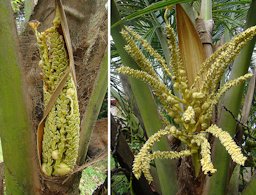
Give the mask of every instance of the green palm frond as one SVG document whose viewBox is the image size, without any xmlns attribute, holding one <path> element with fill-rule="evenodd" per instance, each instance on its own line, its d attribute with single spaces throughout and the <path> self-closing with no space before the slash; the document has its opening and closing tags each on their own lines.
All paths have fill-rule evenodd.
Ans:
<svg viewBox="0 0 256 195">
<path fill-rule="evenodd" d="M 246 15 L 251 1 L 240 1 L 234 0 L 236 1 L 220 0 L 216 0 L 218 1 L 213 1 L 213 11 L 212 11 L 215 28 L 214 26 L 213 37 L 213 41 L 217 41 L 220 39 L 226 29 L 231 35 L 237 34 L 239 29 L 242 25 L 243 26 L 246 19 Z"/>
</svg>

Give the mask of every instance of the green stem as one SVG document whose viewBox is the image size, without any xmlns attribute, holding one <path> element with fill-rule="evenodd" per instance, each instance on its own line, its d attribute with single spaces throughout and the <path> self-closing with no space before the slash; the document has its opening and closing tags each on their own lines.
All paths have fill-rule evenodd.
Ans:
<svg viewBox="0 0 256 195">
<path fill-rule="evenodd" d="M 201 8 L 200 15 L 202 19 L 207 20 L 212 20 L 212 1 L 210 0 L 202 0 L 201 3 Z"/>
<path fill-rule="evenodd" d="M 93 128 L 98 116 L 103 101 L 107 90 L 108 72 L 108 54 L 107 49 L 100 65 L 100 69 L 96 78 L 92 93 L 88 102 L 84 116 L 81 123 L 81 127 L 79 149 L 79 155 L 78 164 L 82 164 L 85 160 L 88 148 L 91 135 Z"/>
<path fill-rule="evenodd" d="M 198 177 L 201 169 L 200 158 L 200 157 L 199 153 L 193 153 L 192 156 L 192 161 L 194 168 L 195 172 L 195 176 Z"/>
<path fill-rule="evenodd" d="M 0 3 L 0 13 L 1 11 L 0 24 L 1 28 L 0 33 L 0 92 L 1 95 L 0 100 L 0 131 L 5 169 L 5 182 L 7 194 L 23 195 L 26 194 L 37 194 L 41 190 L 38 172 L 38 165 L 36 159 L 36 150 L 35 135 L 30 122 L 27 108 L 28 104 L 25 98 L 25 92 L 22 90 L 26 89 L 22 82 L 21 61 L 19 57 L 17 41 L 17 33 L 9 0 L 5 0 Z"/>
<path fill-rule="evenodd" d="M 212 12 L 212 1 L 210 0 L 202 0 L 201 3 L 200 17 L 202 20 L 202 24 L 204 27 L 205 28 L 203 32 L 199 33 L 201 37 L 202 43 L 204 47 L 205 53 L 207 58 L 212 55 L 213 51 L 212 44 L 212 35 L 211 37 L 213 27 Z M 200 22 L 200 20 L 197 21 Z"/>
<path fill-rule="evenodd" d="M 213 177 L 212 175 L 209 185 L 208 195 L 214 195 L 216 194 L 221 195 L 226 193 L 226 189 L 229 182 L 229 178 L 228 169 L 230 162 L 230 157 L 224 149 L 218 141 L 215 146 L 214 155 L 214 164 L 218 171 Z M 249 67 L 252 54 L 256 39 L 256 37 L 246 45 L 236 59 L 233 65 L 231 74 L 230 79 L 231 80 L 238 77 L 243 75 L 248 72 Z M 240 85 L 233 88 L 228 91 L 223 99 L 224 106 L 231 111 L 235 117 L 238 115 L 240 109 L 241 101 L 243 93 L 244 85 Z M 233 117 L 228 112 L 222 111 L 219 122 L 219 126 L 224 130 L 229 132 L 233 137 L 234 133 L 237 124 Z M 256 0 L 253 0 L 249 9 L 247 17 L 247 22 L 246 26 L 247 28 L 251 26 L 256 25 Z"/>
<path fill-rule="evenodd" d="M 129 80 L 136 104 L 137 104 L 144 123 L 146 132 L 148 136 L 150 136 L 157 132 L 162 126 L 161 120 L 160 120 L 156 105 L 152 95 L 147 85 L 142 82 L 136 79 L 130 78 L 127 80 Z M 157 170 L 158 178 L 160 182 L 161 190 L 163 195 L 170 195 L 175 194 L 177 189 L 176 182 L 176 176 L 173 161 L 169 160 L 155 160 Z M 123 64 L 132 68 L 137 69 L 139 68 L 134 61 L 126 52 L 123 47 L 126 44 L 120 33 L 121 29 L 122 29 L 122 25 L 118 25 L 111 29 L 111 34 L 115 43 L 115 45 L 122 60 Z M 120 16 L 115 3 L 113 0 L 111 2 L 111 23 L 114 24 L 120 20 Z M 155 145 L 154 150 L 169 150 L 167 140 L 162 140 Z"/>
<path fill-rule="evenodd" d="M 230 179 L 230 182 L 228 186 L 228 194 L 233 195 L 238 195 L 239 193 L 239 181 L 240 169 L 240 165 L 236 165 L 236 167 L 235 167 L 232 175 Z"/>
</svg>

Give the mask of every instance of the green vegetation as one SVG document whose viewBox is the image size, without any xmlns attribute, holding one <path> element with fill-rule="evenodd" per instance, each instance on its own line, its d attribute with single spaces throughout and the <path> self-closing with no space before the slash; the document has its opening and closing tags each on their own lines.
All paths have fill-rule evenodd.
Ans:
<svg viewBox="0 0 256 195">
<path fill-rule="evenodd" d="M 11 0 L 11 5 L 14 12 L 14 13 L 18 13 L 23 7 L 24 9 L 24 4 L 25 0 Z"/>
<path fill-rule="evenodd" d="M 105 159 L 87 168 L 83 171 L 81 181 L 80 179 L 80 184 L 79 188 L 81 192 L 81 194 L 88 195 L 92 194 L 95 190 L 99 186 L 104 182 L 106 178 L 107 168 L 107 159 Z"/>
</svg>

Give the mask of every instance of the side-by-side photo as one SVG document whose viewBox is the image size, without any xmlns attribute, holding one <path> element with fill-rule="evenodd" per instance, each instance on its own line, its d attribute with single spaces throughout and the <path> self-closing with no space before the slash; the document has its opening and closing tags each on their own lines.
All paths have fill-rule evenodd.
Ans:
<svg viewBox="0 0 256 195">
<path fill-rule="evenodd" d="M 256 47 L 256 0 L 60 0 L 0 0 L 0 195 L 256 195 L 256 190 Z"/>
<path fill-rule="evenodd" d="M 256 55 L 255 45 L 256 25 L 256 1 L 213 1 L 205 0 L 197 1 L 111 0 L 111 53 L 110 76 L 111 108 L 111 194 L 122 194 L 205 195 L 255 194 L 256 190 L 255 169 L 256 163 L 255 148 L 256 143 L 255 124 L 255 75 Z"/>
<path fill-rule="evenodd" d="M 108 136 L 108 97 L 107 93 L 108 79 L 108 11 L 107 0 L 36 0 L 2 0 L 0 5 L 0 116 L 1 155 L 0 174 L 0 194 L 17 195 L 65 195 L 70 194 L 74 195 L 107 194 L 107 174 L 108 158 L 107 154 Z"/>
</svg>

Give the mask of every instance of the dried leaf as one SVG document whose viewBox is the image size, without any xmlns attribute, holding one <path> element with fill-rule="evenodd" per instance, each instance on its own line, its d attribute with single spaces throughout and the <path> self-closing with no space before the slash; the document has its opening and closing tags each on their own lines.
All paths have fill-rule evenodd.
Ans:
<svg viewBox="0 0 256 195">
<path fill-rule="evenodd" d="M 200 69 L 201 64 L 203 63 L 206 58 L 202 43 L 201 42 L 198 34 L 192 22 L 183 9 L 181 5 L 176 5 L 177 27 L 179 46 L 181 53 L 181 55 L 187 74 L 189 86 L 191 86 L 196 76 Z"/>
</svg>

